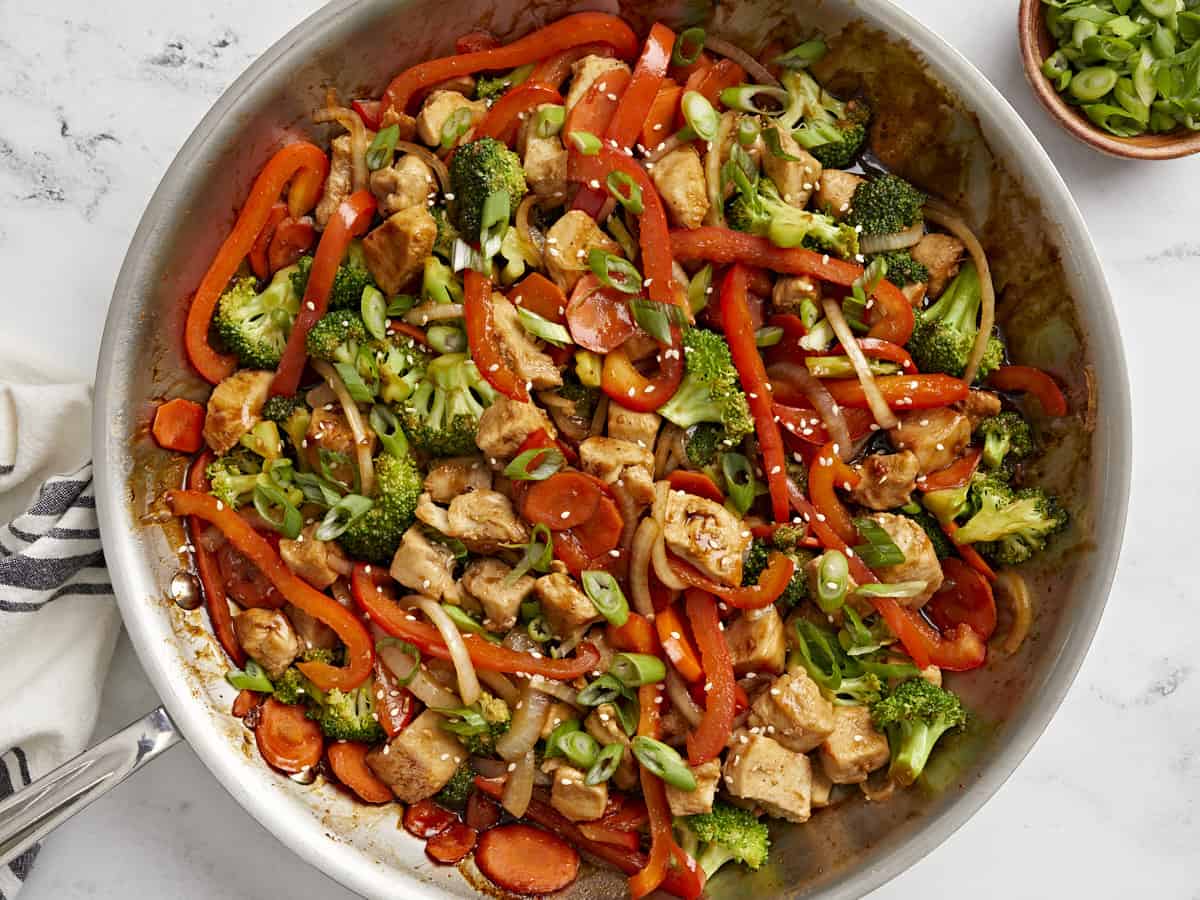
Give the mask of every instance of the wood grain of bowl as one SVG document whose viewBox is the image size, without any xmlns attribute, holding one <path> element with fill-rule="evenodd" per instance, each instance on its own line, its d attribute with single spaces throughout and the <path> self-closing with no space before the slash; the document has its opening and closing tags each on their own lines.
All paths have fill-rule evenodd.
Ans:
<svg viewBox="0 0 1200 900">
<path fill-rule="evenodd" d="M 1182 128 L 1166 134 L 1145 134 L 1130 138 L 1117 137 L 1097 127 L 1077 108 L 1068 103 L 1041 72 L 1043 61 L 1056 51 L 1056 44 L 1045 24 L 1045 6 L 1042 0 L 1021 0 L 1018 19 L 1018 31 L 1024 71 L 1036 97 L 1052 117 L 1073 137 L 1102 152 L 1115 157 L 1144 160 L 1158 160 L 1175 159 L 1200 152 L 1200 132 Z"/>
</svg>

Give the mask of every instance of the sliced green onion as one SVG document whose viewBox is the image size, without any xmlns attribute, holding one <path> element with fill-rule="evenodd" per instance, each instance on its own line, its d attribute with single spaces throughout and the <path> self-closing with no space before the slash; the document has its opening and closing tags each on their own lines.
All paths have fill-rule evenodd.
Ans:
<svg viewBox="0 0 1200 900">
<path fill-rule="evenodd" d="M 767 326 L 756 330 L 756 346 L 760 348 L 768 348 L 776 345 L 780 343 L 784 334 L 783 328 L 778 326 Z"/>
<path fill-rule="evenodd" d="M 336 504 L 342 496 L 342 492 L 338 490 L 337 483 L 313 473 L 295 473 L 293 480 L 295 484 L 302 491 L 305 502 L 311 503 L 328 508 Z"/>
<path fill-rule="evenodd" d="M 1070 82 L 1069 91 L 1073 97 L 1082 102 L 1092 102 L 1100 99 L 1109 93 L 1116 84 L 1118 77 L 1117 73 L 1110 68 L 1097 66 L 1084 69 L 1076 74 Z"/>
<path fill-rule="evenodd" d="M 691 27 L 680 33 L 675 42 L 672 53 L 672 64 L 681 67 L 690 66 L 698 60 L 702 52 L 706 38 L 706 30 L 700 27 Z"/>
<path fill-rule="evenodd" d="M 1147 46 L 1143 45 L 1140 51 L 1139 57 L 1132 76 L 1134 88 L 1142 102 L 1148 106 L 1154 101 L 1157 94 L 1157 88 L 1154 82 L 1153 75 L 1154 56 Z"/>
<path fill-rule="evenodd" d="M 462 328 L 456 326 L 443 324 L 430 327 L 426 333 L 431 347 L 441 354 L 465 352 L 468 346 L 466 335 Z"/>
<path fill-rule="evenodd" d="M 458 141 L 472 126 L 473 121 L 472 112 L 469 107 L 460 107 L 448 116 L 443 124 L 440 135 L 441 150 L 450 150 Z"/>
<path fill-rule="evenodd" d="M 554 634 L 548 622 L 544 616 L 539 615 L 527 623 L 526 630 L 530 638 L 539 643 L 544 643 L 552 639 Z"/>
<path fill-rule="evenodd" d="M 518 319 L 527 332 L 557 347 L 565 346 L 572 343 L 570 334 L 565 326 L 551 321 L 536 313 L 524 307 L 517 307 Z"/>
<path fill-rule="evenodd" d="M 264 460 L 262 470 L 270 484 L 282 491 L 288 492 L 292 489 L 295 476 L 294 465 L 291 459 L 285 458 Z"/>
<path fill-rule="evenodd" d="M 800 44 L 774 59 L 774 64 L 785 69 L 804 69 L 823 58 L 827 51 L 827 47 L 824 41 L 818 37 Z"/>
<path fill-rule="evenodd" d="M 625 293 L 636 294 L 640 292 L 642 287 L 642 278 L 637 269 L 628 261 L 599 248 L 592 248 L 588 255 L 588 267 L 604 285 Z"/>
<path fill-rule="evenodd" d="M 284 492 L 270 484 L 259 481 L 255 486 L 253 500 L 256 511 L 273 529 L 289 539 L 294 540 L 299 536 L 303 526 L 303 517 L 299 510 L 290 501 Z"/>
<path fill-rule="evenodd" d="M 583 730 L 574 730 L 564 735 L 558 742 L 558 746 L 562 753 L 571 764 L 577 768 L 586 771 L 594 765 L 599 755 L 600 747 L 595 738 Z"/>
<path fill-rule="evenodd" d="M 565 106 L 547 104 L 540 107 L 536 111 L 532 127 L 536 136 L 543 138 L 553 137 L 559 133 L 565 121 Z"/>
<path fill-rule="evenodd" d="M 371 336 L 381 341 L 386 338 L 387 325 L 386 321 L 387 309 L 387 302 L 382 292 L 372 285 L 367 285 L 363 290 L 360 303 L 363 322 Z"/>
<path fill-rule="evenodd" d="M 800 340 L 800 347 L 805 350 L 812 351 L 825 351 L 835 339 L 832 326 L 827 319 L 822 318 L 816 322 Z"/>
<path fill-rule="evenodd" d="M 422 659 L 421 651 L 415 645 L 398 638 L 387 636 L 376 641 L 376 649 L 383 647 L 394 646 L 400 649 L 400 651 L 414 658 L 414 663 L 406 674 L 402 676 L 389 667 L 389 669 L 399 686 L 407 686 L 414 678 L 419 670 Z"/>
<path fill-rule="evenodd" d="M 811 331 L 821 317 L 821 310 L 817 303 L 810 297 L 805 297 L 800 301 L 799 312 L 799 316 L 807 331 Z"/>
<path fill-rule="evenodd" d="M 581 573 L 581 581 L 585 592 L 597 610 L 608 622 L 617 627 L 621 627 L 627 622 L 629 615 L 629 608 L 627 600 L 614 576 L 604 570 L 586 570 Z"/>
<path fill-rule="evenodd" d="M 622 743 L 615 743 L 606 744 L 600 750 L 594 762 L 587 772 L 585 778 L 585 784 L 592 786 L 609 781 L 616 772 L 624 758 L 625 747 Z"/>
<path fill-rule="evenodd" d="M 927 581 L 914 580 L 894 583 L 873 583 L 861 585 L 855 589 L 854 593 L 861 596 L 870 597 L 905 598 L 910 598 L 918 596 L 927 589 Z"/>
<path fill-rule="evenodd" d="M 357 366 L 349 363 L 335 362 L 334 367 L 344 383 L 352 399 L 357 403 L 370 403 L 374 398 L 374 394 L 364 381 L 358 370 Z"/>
<path fill-rule="evenodd" d="M 540 481 L 548 478 L 560 470 L 566 462 L 563 454 L 555 448 L 534 448 L 521 453 L 510 462 L 504 470 L 504 475 L 511 480 L 526 481 Z"/>
<path fill-rule="evenodd" d="M 386 315 L 390 318 L 400 318 L 417 305 L 418 298 L 412 295 L 404 294 L 399 294 L 391 299 L 386 309 Z"/>
<path fill-rule="evenodd" d="M 628 301 L 636 324 L 662 344 L 667 345 L 672 343 L 672 327 L 680 328 L 687 327 L 682 312 L 677 305 L 663 303 L 638 296 Z"/>
<path fill-rule="evenodd" d="M 460 607 L 449 603 L 442 603 L 441 607 L 460 632 L 474 634 L 494 643 L 500 643 L 500 637 L 490 632 L 476 619 Z"/>
<path fill-rule="evenodd" d="M 323 448 L 318 448 L 318 461 L 321 476 L 332 483 L 348 490 L 352 487 L 333 476 L 333 468 L 350 467 L 355 474 L 355 481 L 357 482 L 357 468 L 352 466 L 349 457 L 339 452 Z"/>
<path fill-rule="evenodd" d="M 244 670 L 233 669 L 226 672 L 225 677 L 228 682 L 238 690 L 247 690 L 262 693 L 271 693 L 274 689 L 273 685 L 260 665 L 252 659 L 248 659 Z"/>
<path fill-rule="evenodd" d="M 742 453 L 730 452 L 721 455 L 721 466 L 726 486 L 729 501 L 739 516 L 744 516 L 754 501 L 757 491 L 757 487 L 750 461 Z"/>
<path fill-rule="evenodd" d="M 539 523 L 533 527 L 528 544 L 509 547 L 509 549 L 524 549 L 523 557 L 504 579 L 504 585 L 510 587 L 531 570 L 544 573 L 548 572 L 553 558 L 553 545 L 549 529 L 543 524 Z"/>
<path fill-rule="evenodd" d="M 640 706 L 636 695 L 613 703 L 621 727 L 626 735 L 631 736 L 636 732 L 640 715 Z"/>
<path fill-rule="evenodd" d="M 779 130 L 774 127 L 763 129 L 762 135 L 769 152 L 776 158 L 782 159 L 786 161 L 799 162 L 802 158 L 789 153 L 782 148 L 782 141 Z"/>
<path fill-rule="evenodd" d="M 448 549 L 454 556 L 456 560 L 463 561 L 468 557 L 469 553 L 464 543 L 458 539 L 441 533 L 432 528 L 427 526 L 424 530 L 425 536 L 431 541 L 439 544 Z"/>
<path fill-rule="evenodd" d="M 636 240 L 630 232 L 621 215 L 613 214 L 606 220 L 605 225 L 611 235 L 616 241 L 627 258 L 631 260 L 636 259 L 640 249 Z"/>
<path fill-rule="evenodd" d="M 765 85 L 742 84 L 723 89 L 720 93 L 720 100 L 728 108 L 752 114 L 779 115 L 788 104 L 789 94 L 783 89 Z M 771 102 L 763 103 L 760 98 Z"/>
<path fill-rule="evenodd" d="M 640 734 L 632 739 L 632 751 L 640 763 L 649 771 L 673 787 L 683 791 L 694 791 L 698 785 L 694 775 L 677 751 L 662 742 Z"/>
<path fill-rule="evenodd" d="M 398 459 L 406 459 L 409 454 L 409 442 L 395 414 L 386 406 L 378 404 L 372 407 L 369 417 L 370 426 L 377 436 L 384 451 L 388 454 Z"/>
<path fill-rule="evenodd" d="M 856 377 L 856 371 L 849 357 L 844 356 L 810 356 L 805 359 L 805 365 L 813 375 L 819 378 L 851 378 Z M 868 367 L 873 374 L 882 376 L 896 374 L 902 371 L 898 364 L 876 359 L 868 359 Z"/>
<path fill-rule="evenodd" d="M 540 603 L 536 600 L 528 600 L 521 603 L 519 609 L 519 620 L 522 622 L 528 622 L 541 616 L 541 610 Z"/>
<path fill-rule="evenodd" d="M 504 236 L 508 229 L 511 212 L 509 192 L 502 190 L 495 190 L 485 200 L 481 211 L 480 251 L 485 259 L 490 259 L 498 253 Z"/>
<path fill-rule="evenodd" d="M 1168 18 L 1176 12 L 1176 0 L 1140 0 L 1142 8 L 1151 15 L 1156 18 L 1163 19 Z"/>
<path fill-rule="evenodd" d="M 1175 55 L 1177 46 L 1175 33 L 1160 22 L 1155 28 L 1151 36 L 1151 46 L 1156 56 L 1164 60 L 1168 60 Z"/>
<path fill-rule="evenodd" d="M 373 506 L 373 501 L 369 498 L 356 494 L 349 494 L 339 500 L 328 512 L 315 533 L 316 539 L 326 541 L 334 540 L 342 534 L 352 524 L 368 512 Z"/>
<path fill-rule="evenodd" d="M 697 91 L 686 91 L 683 96 L 681 102 L 681 109 L 688 126 L 699 138 L 705 141 L 711 141 L 715 139 L 719 125 L 720 116 L 711 103 L 705 96 Z"/>
<path fill-rule="evenodd" d="M 848 560 L 842 552 L 835 549 L 825 551 L 819 561 L 817 575 L 817 599 L 819 607 L 828 614 L 832 614 L 843 607 L 849 583 L 849 573 Z"/>
<path fill-rule="evenodd" d="M 447 718 L 439 724 L 443 730 L 460 736 L 467 737 L 484 734 L 490 731 L 490 726 L 487 720 L 479 710 L 469 706 L 458 707 L 430 707 L 434 711 Z"/>
<path fill-rule="evenodd" d="M 711 264 L 707 264 L 695 273 L 690 280 L 687 289 L 687 296 L 689 307 L 693 314 L 699 313 L 707 306 L 712 282 L 713 268 Z"/>
<path fill-rule="evenodd" d="M 615 655 L 609 667 L 609 671 L 626 689 L 662 681 L 666 675 L 665 664 L 656 656 L 648 654 L 623 652 Z"/>
<path fill-rule="evenodd" d="M 544 757 L 551 758 L 564 755 L 562 748 L 562 741 L 569 735 L 580 731 L 581 723 L 575 719 L 567 719 L 555 726 L 546 739 Z"/>
<path fill-rule="evenodd" d="M 1060 49 L 1046 59 L 1041 67 L 1042 74 L 1054 84 L 1057 90 L 1061 92 L 1066 90 L 1073 76 L 1070 60 L 1066 56 Z"/>
<path fill-rule="evenodd" d="M 854 551 L 866 565 L 872 568 L 886 567 L 902 564 L 906 558 L 904 553 L 895 543 L 886 530 L 873 519 L 864 517 L 854 519 L 854 524 L 860 535 L 869 543 L 853 547 Z"/>
<path fill-rule="evenodd" d="M 568 137 L 574 144 L 579 153 L 586 156 L 593 156 L 599 153 L 602 145 L 600 139 L 590 132 L 584 131 L 574 131 L 568 134 Z"/>
<path fill-rule="evenodd" d="M 374 171 L 385 167 L 390 164 L 393 159 L 396 145 L 399 139 L 399 126 L 394 124 L 379 130 L 366 151 L 365 158 L 368 169 Z"/>
<path fill-rule="evenodd" d="M 604 674 L 594 680 L 578 693 L 577 701 L 580 705 L 592 707 L 615 702 L 626 694 L 626 687 L 612 674 Z"/>
<path fill-rule="evenodd" d="M 739 119 L 736 135 L 737 143 L 744 148 L 748 148 L 754 145 L 761 132 L 760 124 L 756 118 L 752 116 L 744 116 Z"/>
<path fill-rule="evenodd" d="M 625 172 L 614 170 L 608 174 L 606 181 L 606 187 L 611 196 L 634 215 L 641 215 L 644 211 L 643 194 L 640 186 Z"/>
</svg>

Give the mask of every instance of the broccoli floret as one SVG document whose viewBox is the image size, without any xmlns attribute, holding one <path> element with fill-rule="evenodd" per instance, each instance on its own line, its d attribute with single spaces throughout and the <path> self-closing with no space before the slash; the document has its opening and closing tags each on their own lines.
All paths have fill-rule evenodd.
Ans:
<svg viewBox="0 0 1200 900">
<path fill-rule="evenodd" d="M 852 165 L 865 144 L 872 109 L 862 100 L 841 101 L 824 90 L 808 72 L 801 70 L 788 70 L 782 74 L 782 82 L 789 95 L 789 103 L 782 122 L 787 128 L 797 128 L 793 133 L 794 140 L 807 150 L 826 168 L 845 169 Z"/>
<path fill-rule="evenodd" d="M 452 158 L 449 169 L 451 189 L 455 196 L 452 212 L 453 222 L 468 242 L 477 242 L 480 237 L 484 204 L 490 195 L 499 192 L 507 194 L 510 212 L 514 212 L 527 191 L 527 186 L 520 158 L 500 141 L 487 137 L 459 147 Z"/>
<path fill-rule="evenodd" d="M 903 514 L 917 523 L 925 532 L 928 537 L 939 560 L 954 556 L 955 552 L 952 543 L 941 528 L 936 517 L 926 510 L 918 508 L 911 512 L 906 509 L 900 510 Z"/>
<path fill-rule="evenodd" d="M 803 525 L 794 525 L 782 524 L 777 527 L 772 535 L 772 544 L 775 549 L 784 552 L 796 551 L 800 542 L 804 539 L 808 531 Z"/>
<path fill-rule="evenodd" d="M 379 722 L 375 710 L 373 696 L 374 684 L 372 679 L 357 688 L 346 693 L 335 687 L 310 706 L 307 716 L 317 722 L 325 736 L 334 740 L 360 741 L 367 743 L 378 743 L 386 739 L 386 734 Z"/>
<path fill-rule="evenodd" d="M 759 178 L 755 195 L 740 194 L 730 203 L 727 213 L 729 224 L 735 229 L 765 237 L 778 246 L 787 248 L 803 246 L 828 252 L 846 258 L 853 258 L 859 251 L 858 236 L 853 227 L 839 222 L 828 215 L 797 208 L 784 201 L 774 183 L 769 178 Z"/>
<path fill-rule="evenodd" d="M 956 377 L 963 375 L 979 329 L 978 319 L 981 299 L 979 274 L 973 263 L 967 262 L 936 303 L 916 314 L 914 330 L 907 346 L 919 369 L 924 372 L 941 372 Z M 991 336 L 976 379 L 982 379 L 1004 362 L 1004 346 L 998 337 Z"/>
<path fill-rule="evenodd" d="M 863 234 L 868 236 L 892 234 L 906 230 L 923 219 L 922 209 L 927 197 L 908 182 L 896 175 L 886 174 L 859 184 L 852 197 L 851 208 L 845 220 L 852 227 L 861 226 Z"/>
<path fill-rule="evenodd" d="M 557 392 L 560 397 L 574 403 L 573 418 L 590 421 L 594 414 L 601 394 L 599 389 L 585 385 L 579 380 L 568 375 L 564 380 Z"/>
<path fill-rule="evenodd" d="M 405 402 L 400 411 L 401 422 L 411 442 L 422 451 L 433 456 L 454 456 L 475 453 L 479 418 L 496 396 L 494 389 L 480 376 L 474 364 L 465 353 L 443 354 L 429 363 L 412 396 Z"/>
<path fill-rule="evenodd" d="M 298 463 L 301 468 L 305 466 L 304 455 L 300 453 L 311 418 L 311 414 L 302 395 L 292 396 L 271 396 L 264 405 L 262 412 L 264 419 L 274 423 L 286 433 L 293 448 L 297 452 Z"/>
<path fill-rule="evenodd" d="M 1068 515 L 1055 498 L 1040 488 L 1027 488 L 1014 491 L 1007 486 L 990 485 L 985 489 L 971 488 L 978 507 L 969 520 L 954 535 L 959 544 L 975 544 L 982 556 L 998 565 L 1014 565 L 1024 562 L 1044 548 L 1050 537 L 1064 529 L 1068 522 Z"/>
<path fill-rule="evenodd" d="M 685 439 L 685 450 L 690 464 L 697 468 L 706 468 L 716 463 L 720 451 L 727 446 L 725 429 L 716 423 L 702 422 L 689 430 Z"/>
<path fill-rule="evenodd" d="M 350 244 L 345 258 L 336 271 L 328 302 L 328 310 L 360 310 L 363 289 L 374 283 L 367 265 L 361 241 L 355 240 Z M 298 260 L 291 280 L 300 298 L 305 292 L 313 258 L 307 255 Z"/>
<path fill-rule="evenodd" d="M 674 825 L 680 836 L 681 845 L 704 871 L 707 878 L 711 878 L 722 866 L 731 861 L 740 863 L 755 871 L 767 860 L 770 844 L 768 828 L 749 811 L 738 808 L 718 800 L 714 802 L 711 812 L 674 818 Z"/>
<path fill-rule="evenodd" d="M 872 260 L 882 258 L 886 265 L 886 276 L 887 280 L 898 286 L 903 287 L 908 285 L 928 282 L 929 276 L 928 268 L 923 264 L 915 260 L 908 250 L 899 250 L 875 255 Z"/>
<path fill-rule="evenodd" d="M 448 212 L 444 206 L 437 205 L 430 208 L 429 211 L 434 219 L 437 227 L 436 237 L 433 249 L 433 253 L 447 260 L 451 258 L 455 241 L 458 237 L 458 231 L 450 221 Z"/>
<path fill-rule="evenodd" d="M 754 430 L 751 414 L 725 339 L 715 332 L 695 328 L 687 331 L 683 339 L 685 358 L 685 376 L 676 393 L 658 410 L 659 414 L 682 428 L 689 428 L 702 422 L 719 423 L 725 431 L 724 440 L 735 445 Z"/>
<path fill-rule="evenodd" d="M 282 675 L 273 682 L 273 695 L 279 702 L 291 705 L 310 702 L 317 703 L 324 701 L 325 694 L 313 684 L 293 664 Z M 321 662 L 333 665 L 337 664 L 333 651 L 313 648 L 304 651 L 298 659 L 303 662 Z"/>
<path fill-rule="evenodd" d="M 258 293 L 255 279 L 249 276 L 235 280 L 220 298 L 215 317 L 216 329 L 223 343 L 236 355 L 243 366 L 258 369 L 273 369 L 277 367 L 299 309 L 301 295 L 294 290 L 292 275 L 298 268 L 293 266 L 278 271 L 264 291 Z"/>
<path fill-rule="evenodd" d="M 425 374 L 431 356 L 411 338 L 405 335 L 392 335 L 387 341 L 376 347 L 381 399 L 386 403 L 399 404 L 411 397 Z"/>
<path fill-rule="evenodd" d="M 278 395 L 269 397 L 262 407 L 262 417 L 267 420 L 272 421 L 280 425 L 284 425 L 297 408 L 305 406 L 303 398 L 299 395 L 289 396 Z"/>
<path fill-rule="evenodd" d="M 887 696 L 875 702 L 870 709 L 875 726 L 887 734 L 891 753 L 890 778 L 903 786 L 911 785 L 919 778 L 935 745 L 942 735 L 952 729 L 960 728 L 967 722 L 967 712 L 957 696 L 920 678 L 915 678 L 903 682 Z"/>
<path fill-rule="evenodd" d="M 368 334 L 360 313 L 346 310 L 327 312 L 312 328 L 306 337 L 306 351 L 309 356 L 332 363 L 342 363 L 353 364 L 357 362 L 359 350 L 368 340 Z"/>
<path fill-rule="evenodd" d="M 228 506 L 236 508 L 250 502 L 262 471 L 262 460 L 244 448 L 239 448 L 216 459 L 206 468 L 206 474 L 210 482 L 210 493 Z"/>
<path fill-rule="evenodd" d="M 471 755 L 487 757 L 494 754 L 495 741 L 508 730 L 511 724 L 511 712 L 506 702 L 486 691 L 481 691 L 479 700 L 473 706 L 438 710 L 447 717 L 441 726 L 454 735 Z"/>
<path fill-rule="evenodd" d="M 439 805 L 453 809 L 462 809 L 474 788 L 475 769 L 469 760 L 465 760 L 459 767 L 449 781 L 433 798 Z"/>
<path fill-rule="evenodd" d="M 399 458 L 385 453 L 374 458 L 376 482 L 372 507 L 362 516 L 352 521 L 338 539 L 340 546 L 353 558 L 383 564 L 391 561 L 407 528 L 412 524 L 417 501 L 423 489 L 421 474 L 412 458 Z"/>
<path fill-rule="evenodd" d="M 476 79 L 475 93 L 476 99 L 489 100 L 496 100 L 511 88 L 526 81 L 534 69 L 533 65 L 525 65 L 507 72 L 503 72 L 492 75 L 479 75 Z"/>
<path fill-rule="evenodd" d="M 771 544 L 760 537 L 752 540 L 743 564 L 743 577 L 742 584 L 745 586 L 757 584 L 768 563 L 769 556 L 773 549 L 783 552 L 796 564 L 791 580 L 776 602 L 789 609 L 808 597 L 809 589 L 805 568 L 814 556 L 812 552 L 802 548 L 797 548 L 793 539 L 790 547 L 782 546 L 773 539 Z M 786 535 L 782 543 L 787 545 Z"/>
<path fill-rule="evenodd" d="M 977 426 L 975 434 L 984 440 L 982 459 L 984 464 L 991 468 L 996 469 L 1004 465 L 1006 459 L 1013 460 L 1025 459 L 1032 454 L 1034 448 L 1032 431 L 1027 421 L 1016 412 L 1004 411 L 995 416 L 985 419 Z"/>
</svg>

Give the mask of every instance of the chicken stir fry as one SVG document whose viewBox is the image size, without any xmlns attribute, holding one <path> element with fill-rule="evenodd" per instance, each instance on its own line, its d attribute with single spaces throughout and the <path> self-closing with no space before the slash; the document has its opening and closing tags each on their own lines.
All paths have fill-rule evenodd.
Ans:
<svg viewBox="0 0 1200 900">
<path fill-rule="evenodd" d="M 487 63 L 498 41 L 470 34 L 468 57 L 431 61 L 398 76 L 382 99 L 320 112 L 346 129 L 328 148 L 291 143 L 271 165 L 294 173 L 282 197 L 252 196 L 241 215 L 267 224 L 241 249 L 228 242 L 215 266 L 241 270 L 219 292 L 198 292 L 188 316 L 188 358 L 214 386 L 206 408 L 177 399 L 161 407 L 153 431 L 166 448 L 195 452 L 187 486 L 165 500 L 187 522 L 215 636 L 234 663 L 228 677 L 265 760 L 287 774 L 318 768 L 367 803 L 408 803 L 403 822 L 436 861 L 454 863 L 475 849 L 479 870 L 506 890 L 533 883 L 555 891 L 574 879 L 580 849 L 622 865 L 635 898 L 657 889 L 694 898 L 725 863 L 759 869 L 770 853 L 765 819 L 804 823 L 821 809 L 918 780 L 940 737 L 967 720 L 953 680 L 984 665 L 997 620 L 994 574 L 1044 552 L 1068 523 L 1063 507 L 1030 479 L 1044 421 L 1069 411 L 1051 375 L 1008 360 L 989 270 L 968 224 L 903 177 L 860 165 L 873 113 L 868 97 L 834 97 L 818 78 L 823 44 L 810 40 L 765 83 L 707 48 L 700 28 L 678 36 L 660 23 L 642 37 L 613 15 L 579 12 L 507 47 L 504 66 Z M 516 853 L 516 840 L 535 841 L 539 853 Z"/>
</svg>

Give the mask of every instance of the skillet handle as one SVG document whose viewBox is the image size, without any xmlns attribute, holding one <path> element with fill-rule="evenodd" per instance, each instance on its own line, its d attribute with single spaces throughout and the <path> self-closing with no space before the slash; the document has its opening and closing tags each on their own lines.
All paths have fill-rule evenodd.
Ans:
<svg viewBox="0 0 1200 900">
<path fill-rule="evenodd" d="M 68 819 L 116 786 L 147 763 L 183 739 L 164 708 L 160 707 L 0 802 L 0 866 L 6 865 Z"/>
</svg>

